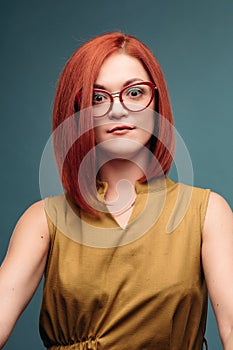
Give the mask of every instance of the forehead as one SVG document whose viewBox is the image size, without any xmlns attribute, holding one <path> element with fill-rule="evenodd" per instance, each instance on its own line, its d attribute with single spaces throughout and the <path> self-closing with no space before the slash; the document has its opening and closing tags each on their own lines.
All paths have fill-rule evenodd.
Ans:
<svg viewBox="0 0 233 350">
<path fill-rule="evenodd" d="M 117 89 L 123 86 L 125 82 L 132 79 L 145 80 L 147 81 L 150 80 L 149 76 L 147 72 L 140 61 L 136 58 L 120 52 L 111 54 L 109 57 L 107 57 L 102 65 L 95 83 L 101 85 L 102 85 L 106 88 L 113 89 Z"/>
</svg>

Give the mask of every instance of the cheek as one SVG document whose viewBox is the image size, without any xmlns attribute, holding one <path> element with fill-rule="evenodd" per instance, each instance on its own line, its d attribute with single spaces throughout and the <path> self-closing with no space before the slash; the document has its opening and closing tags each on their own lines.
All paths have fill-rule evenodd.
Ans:
<svg viewBox="0 0 233 350">
<path fill-rule="evenodd" d="M 152 114 L 151 112 L 147 120 L 147 131 L 152 135 L 154 131 L 155 125 L 155 120 L 154 111 Z"/>
<path fill-rule="evenodd" d="M 101 142 L 101 127 L 99 126 L 100 127 L 95 127 L 94 130 L 95 143 L 97 144 Z"/>
<path fill-rule="evenodd" d="M 148 109 L 144 111 L 143 111 L 138 122 L 138 127 L 141 129 L 140 134 L 140 142 L 146 146 L 146 147 L 150 148 L 152 134 L 153 136 L 155 129 L 155 114 L 154 110 Z"/>
<path fill-rule="evenodd" d="M 98 144 L 98 143 L 103 142 L 107 135 L 106 134 L 108 128 L 109 120 L 106 118 L 101 118 L 97 119 L 94 119 L 94 131 L 95 143 Z"/>
<path fill-rule="evenodd" d="M 102 122 L 100 122 L 99 125 L 95 125 L 94 128 L 94 132 L 95 144 L 98 144 L 108 139 L 108 135 L 107 130 L 108 129 L 106 125 L 106 121 Z"/>
<path fill-rule="evenodd" d="M 150 109 L 147 109 L 143 111 L 137 116 L 137 126 L 142 129 L 143 132 L 148 135 L 152 135 L 154 131 L 155 123 L 155 114 L 154 110 Z"/>
</svg>

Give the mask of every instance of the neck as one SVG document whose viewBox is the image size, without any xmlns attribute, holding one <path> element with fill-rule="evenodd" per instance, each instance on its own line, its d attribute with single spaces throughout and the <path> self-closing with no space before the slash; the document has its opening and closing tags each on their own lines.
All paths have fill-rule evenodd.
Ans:
<svg viewBox="0 0 233 350">
<path fill-rule="evenodd" d="M 135 195 L 135 184 L 137 180 L 141 178 L 145 175 L 142 169 L 136 164 L 131 161 L 124 159 L 113 159 L 113 160 L 106 162 L 101 168 L 99 172 L 100 180 L 108 183 L 108 187 L 105 199 L 108 201 L 116 201 L 120 194 L 124 192 L 124 196 L 130 197 Z"/>
<path fill-rule="evenodd" d="M 147 148 L 143 146 L 139 151 L 129 154 L 124 154 L 125 157 L 121 158 L 111 154 L 110 155 L 106 152 L 100 149 L 98 156 L 99 164 L 102 164 L 99 171 L 99 179 L 108 183 L 107 190 L 105 194 L 105 201 L 118 208 L 119 210 L 124 209 L 131 205 L 135 201 L 136 197 L 136 192 L 135 185 L 136 181 L 143 177 L 145 175 L 149 165 L 150 159 L 150 154 Z"/>
</svg>

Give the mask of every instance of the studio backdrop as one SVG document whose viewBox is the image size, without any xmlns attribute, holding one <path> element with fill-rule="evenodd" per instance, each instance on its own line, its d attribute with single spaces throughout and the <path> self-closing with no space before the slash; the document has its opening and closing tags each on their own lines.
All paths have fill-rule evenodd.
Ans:
<svg viewBox="0 0 233 350">
<path fill-rule="evenodd" d="M 192 162 L 193 176 L 193 185 L 209 189 L 222 194 L 233 208 L 232 184 L 233 164 L 232 156 L 233 106 L 233 71 L 232 67 L 233 47 L 233 1 L 199 0 L 194 1 L 152 0 L 117 1 L 101 0 L 97 1 L 61 0 L 26 0 L 16 1 L 0 0 L 1 49 L 0 64 L 1 88 L 0 100 L 1 111 L 0 115 L 1 191 L 0 261 L 4 256 L 15 224 L 26 208 L 36 201 L 41 199 L 39 180 L 40 164 L 44 148 L 51 135 L 51 120 L 53 100 L 58 77 L 64 65 L 73 52 L 85 41 L 96 35 L 117 30 L 134 35 L 150 48 L 160 63 L 165 75 L 172 105 L 176 128 L 186 147 Z M 42 288 L 41 284 L 33 299 L 17 324 L 5 350 L 21 349 L 28 350 L 38 350 L 43 349 L 38 330 L 38 321 Z M 209 305 L 207 331 L 210 350 L 222 349 L 211 305 Z M 177 172 L 174 165 L 169 176 L 177 178 Z M 56 191 L 56 185 L 50 192 Z"/>
</svg>

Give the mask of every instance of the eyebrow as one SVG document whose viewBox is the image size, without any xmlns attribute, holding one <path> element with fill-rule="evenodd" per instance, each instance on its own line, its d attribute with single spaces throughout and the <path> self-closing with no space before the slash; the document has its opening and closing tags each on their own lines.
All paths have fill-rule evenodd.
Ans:
<svg viewBox="0 0 233 350">
<path fill-rule="evenodd" d="M 143 79 L 139 78 L 133 78 L 128 80 L 123 84 L 123 88 L 124 87 L 133 83 L 137 81 L 144 81 Z M 103 85 L 98 84 L 94 84 L 94 88 L 106 90 L 108 89 Z"/>
</svg>

